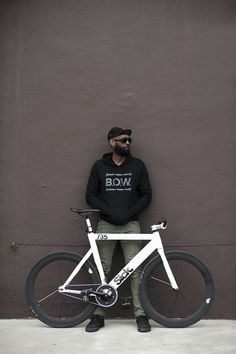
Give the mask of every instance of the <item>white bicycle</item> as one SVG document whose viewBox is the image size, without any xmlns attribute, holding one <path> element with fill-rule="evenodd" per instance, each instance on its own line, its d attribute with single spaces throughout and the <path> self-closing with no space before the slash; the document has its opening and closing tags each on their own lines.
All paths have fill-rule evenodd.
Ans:
<svg viewBox="0 0 236 354">
<path fill-rule="evenodd" d="M 140 280 L 140 301 L 148 317 L 162 325 L 169 327 L 187 327 L 202 319 L 207 313 L 213 301 L 214 293 L 214 286 L 212 277 L 206 265 L 200 260 L 188 253 L 177 251 L 164 252 L 162 243 L 158 229 L 166 229 L 167 222 L 162 218 L 159 224 L 152 226 L 152 234 L 117 234 L 97 233 L 93 232 L 89 216 L 94 212 L 100 212 L 95 209 L 70 209 L 85 218 L 87 225 L 87 232 L 90 248 L 84 257 L 70 252 L 59 252 L 50 254 L 37 262 L 29 273 L 26 283 L 26 296 L 29 307 L 39 320 L 52 327 L 72 327 L 81 323 L 91 316 L 97 306 L 110 307 L 116 303 L 118 298 L 117 289 L 130 275 L 138 267 L 154 252 L 159 253 L 144 266 Z M 112 280 L 107 283 L 96 243 L 97 239 L 106 242 L 113 240 L 142 240 L 149 241 L 141 250 Z M 93 255 L 96 268 L 88 259 Z"/>
</svg>

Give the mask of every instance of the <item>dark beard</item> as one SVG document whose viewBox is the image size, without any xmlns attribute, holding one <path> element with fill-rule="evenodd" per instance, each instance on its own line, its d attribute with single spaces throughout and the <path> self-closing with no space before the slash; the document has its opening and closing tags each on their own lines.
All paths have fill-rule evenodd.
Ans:
<svg viewBox="0 0 236 354">
<path fill-rule="evenodd" d="M 119 146 L 115 146 L 114 151 L 117 155 L 122 156 L 128 156 L 130 152 L 130 149 L 127 150 Z"/>
</svg>

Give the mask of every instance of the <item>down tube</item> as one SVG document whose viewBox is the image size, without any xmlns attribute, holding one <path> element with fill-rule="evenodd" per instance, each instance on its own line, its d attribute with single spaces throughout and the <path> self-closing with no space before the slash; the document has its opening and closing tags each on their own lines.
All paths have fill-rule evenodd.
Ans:
<svg viewBox="0 0 236 354">
<path fill-rule="evenodd" d="M 148 243 L 128 264 L 109 282 L 109 286 L 110 285 L 116 289 L 138 268 L 142 263 L 145 259 L 147 259 L 150 254 L 154 251 L 157 250 L 157 244 L 155 239 L 154 239 Z"/>
</svg>

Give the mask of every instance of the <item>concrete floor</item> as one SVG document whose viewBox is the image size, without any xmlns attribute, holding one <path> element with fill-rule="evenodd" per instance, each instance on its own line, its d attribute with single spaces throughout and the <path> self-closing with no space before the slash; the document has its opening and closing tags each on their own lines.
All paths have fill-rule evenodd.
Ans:
<svg viewBox="0 0 236 354">
<path fill-rule="evenodd" d="M 218 354 L 236 353 L 236 321 L 230 320 L 203 320 L 191 327 L 180 329 L 171 329 L 162 327 L 151 321 L 152 327 L 152 331 L 148 333 L 139 333 L 136 329 L 136 325 L 134 320 L 107 320 L 104 328 L 95 333 L 87 333 L 83 330 L 87 322 L 77 327 L 66 329 L 57 329 L 48 327 L 35 319 L 20 320 L 0 320 L 0 353 L 3 354 L 71 354 L 115 353 L 130 354 L 134 353 L 143 354 L 157 353 L 180 354 Z"/>
</svg>

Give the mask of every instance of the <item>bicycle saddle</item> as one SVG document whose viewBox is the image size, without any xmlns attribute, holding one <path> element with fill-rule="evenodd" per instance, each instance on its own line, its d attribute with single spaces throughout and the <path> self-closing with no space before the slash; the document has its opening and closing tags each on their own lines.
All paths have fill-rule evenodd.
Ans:
<svg viewBox="0 0 236 354">
<path fill-rule="evenodd" d="M 81 209 L 71 208 L 70 210 L 76 213 L 77 213 L 82 216 L 85 217 L 90 215 L 94 212 L 100 212 L 100 210 L 98 209 Z"/>
</svg>

